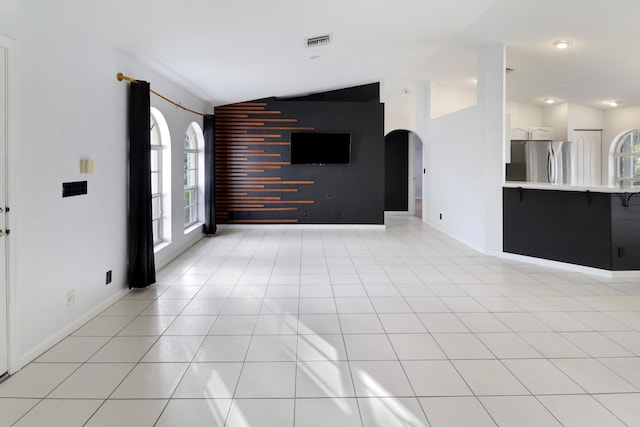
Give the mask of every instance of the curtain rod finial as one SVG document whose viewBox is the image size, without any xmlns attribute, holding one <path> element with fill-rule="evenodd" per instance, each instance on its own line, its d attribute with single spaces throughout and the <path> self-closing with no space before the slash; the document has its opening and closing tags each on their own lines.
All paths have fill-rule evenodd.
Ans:
<svg viewBox="0 0 640 427">
<path fill-rule="evenodd" d="M 120 81 L 124 80 L 124 76 L 123 73 L 117 73 L 117 80 Z"/>
</svg>

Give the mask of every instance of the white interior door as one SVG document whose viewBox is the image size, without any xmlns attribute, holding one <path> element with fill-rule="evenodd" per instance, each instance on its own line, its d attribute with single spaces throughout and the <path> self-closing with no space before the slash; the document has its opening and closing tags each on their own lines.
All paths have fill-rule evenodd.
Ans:
<svg viewBox="0 0 640 427">
<path fill-rule="evenodd" d="M 587 186 L 592 185 L 600 185 L 602 182 L 601 139 L 601 131 L 597 130 L 574 130 L 573 135 L 576 165 L 576 179 L 575 184 Z"/>
<path fill-rule="evenodd" d="M 8 274 L 7 263 L 8 239 L 6 234 L 7 218 L 6 208 L 7 204 L 7 137 L 8 95 L 7 91 L 8 81 L 7 71 L 8 67 L 8 53 L 6 48 L 0 46 L 0 375 L 5 374 L 8 370 L 8 345 L 7 322 L 7 284 Z"/>
</svg>

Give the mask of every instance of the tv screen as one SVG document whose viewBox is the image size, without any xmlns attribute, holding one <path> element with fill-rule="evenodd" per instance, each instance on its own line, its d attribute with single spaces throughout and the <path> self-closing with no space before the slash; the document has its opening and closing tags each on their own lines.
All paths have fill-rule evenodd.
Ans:
<svg viewBox="0 0 640 427">
<path fill-rule="evenodd" d="M 291 132 L 290 144 L 291 164 L 350 164 L 351 150 L 351 137 L 349 133 L 297 132 Z"/>
</svg>

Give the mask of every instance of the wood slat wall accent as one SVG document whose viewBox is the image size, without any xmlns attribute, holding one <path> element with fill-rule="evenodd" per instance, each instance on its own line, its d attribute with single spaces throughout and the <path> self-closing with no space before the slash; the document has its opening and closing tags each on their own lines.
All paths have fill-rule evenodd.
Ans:
<svg viewBox="0 0 640 427">
<path fill-rule="evenodd" d="M 215 116 L 216 218 L 218 223 L 297 223 L 299 206 L 314 204 L 315 200 L 302 200 L 296 197 L 301 186 L 315 185 L 313 180 L 284 180 L 280 174 L 283 167 L 290 165 L 290 161 L 283 161 L 284 154 L 288 152 L 290 131 L 305 130 L 314 130 L 314 128 L 299 126 L 296 118 L 281 117 L 283 111 L 275 110 L 268 110 L 266 103 L 248 102 L 216 107 L 214 111 Z"/>
</svg>

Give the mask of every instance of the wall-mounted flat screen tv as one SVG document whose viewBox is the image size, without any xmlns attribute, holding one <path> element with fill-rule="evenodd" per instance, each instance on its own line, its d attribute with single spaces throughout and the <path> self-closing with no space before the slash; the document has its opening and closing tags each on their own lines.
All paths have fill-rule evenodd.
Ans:
<svg viewBox="0 0 640 427">
<path fill-rule="evenodd" d="M 351 158 L 351 133 L 308 132 L 291 132 L 290 144 L 291 164 L 350 164 Z"/>
</svg>

